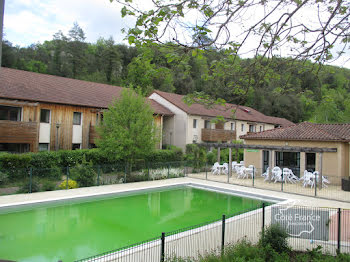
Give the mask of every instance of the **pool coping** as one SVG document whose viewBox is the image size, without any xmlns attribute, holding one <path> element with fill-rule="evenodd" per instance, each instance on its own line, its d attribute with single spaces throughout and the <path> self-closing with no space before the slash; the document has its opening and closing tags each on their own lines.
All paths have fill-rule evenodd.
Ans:
<svg viewBox="0 0 350 262">
<path fill-rule="evenodd" d="M 284 198 L 273 197 L 260 194 L 241 191 L 233 189 L 229 189 L 216 186 L 211 186 L 200 183 L 194 182 L 185 182 L 178 182 L 166 185 L 151 185 L 138 188 L 126 188 L 121 190 L 117 190 L 113 192 L 92 192 L 87 194 L 79 195 L 74 196 L 74 195 L 34 200 L 30 200 L 19 202 L 0 204 L 0 212 L 6 210 L 13 208 L 19 208 L 23 207 L 30 206 L 30 208 L 34 208 L 41 205 L 55 203 L 59 204 L 63 204 L 67 202 L 72 203 L 84 200 L 95 200 L 117 196 L 124 196 L 136 193 L 139 193 L 157 190 L 187 186 L 205 190 L 243 197 L 260 200 L 276 203 L 284 203 L 285 201 L 289 202 L 291 201 Z"/>
</svg>

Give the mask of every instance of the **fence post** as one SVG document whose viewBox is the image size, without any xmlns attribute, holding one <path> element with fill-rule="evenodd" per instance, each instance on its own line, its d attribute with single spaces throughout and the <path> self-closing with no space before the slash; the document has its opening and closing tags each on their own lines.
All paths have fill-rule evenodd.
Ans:
<svg viewBox="0 0 350 262">
<path fill-rule="evenodd" d="M 188 176 L 186 174 L 186 160 L 184 163 L 184 177 Z"/>
<path fill-rule="evenodd" d="M 338 208 L 338 232 L 337 247 L 337 253 L 340 254 L 341 250 L 341 208 Z"/>
<path fill-rule="evenodd" d="M 252 180 L 252 187 L 254 187 L 255 173 L 255 168 L 253 165 L 253 169 Z"/>
<path fill-rule="evenodd" d="M 149 166 L 149 162 L 147 162 L 147 175 L 148 177 L 147 179 L 149 182 L 150 178 L 150 173 Z"/>
<path fill-rule="evenodd" d="M 206 174 L 206 179 L 207 181 L 208 171 L 207 173 L 208 169 L 207 171 L 208 164 L 207 161 L 205 166 Z"/>
<path fill-rule="evenodd" d="M 317 195 L 317 175 L 315 175 L 315 198 Z"/>
<path fill-rule="evenodd" d="M 170 164 L 169 162 L 167 166 L 168 168 L 167 178 L 169 179 L 170 175 Z"/>
<path fill-rule="evenodd" d="M 97 172 L 98 176 L 97 181 L 97 186 L 101 185 L 100 184 L 100 175 L 101 169 L 99 164 L 97 167 Z"/>
<path fill-rule="evenodd" d="M 264 234 L 265 222 L 265 203 L 262 203 L 262 234 Z"/>
<path fill-rule="evenodd" d="M 66 189 L 70 188 L 68 187 L 69 183 L 68 184 L 69 180 L 69 166 L 67 166 L 66 171 Z"/>
<path fill-rule="evenodd" d="M 224 214 L 222 217 L 222 235 L 221 250 L 221 255 L 224 255 L 224 251 L 225 239 L 225 218 L 226 218 Z"/>
<path fill-rule="evenodd" d="M 165 256 L 165 234 L 166 233 L 162 232 L 161 239 L 161 253 L 160 262 L 164 262 Z"/>
<path fill-rule="evenodd" d="M 284 180 L 283 171 L 281 177 L 282 178 L 281 185 L 281 190 L 283 193 L 283 188 Z"/>
<path fill-rule="evenodd" d="M 32 193 L 32 167 L 30 167 L 29 173 L 30 177 L 29 186 L 29 193 Z"/>
<path fill-rule="evenodd" d="M 124 183 L 128 182 L 126 181 L 127 171 L 127 164 L 125 164 L 124 175 Z"/>
</svg>

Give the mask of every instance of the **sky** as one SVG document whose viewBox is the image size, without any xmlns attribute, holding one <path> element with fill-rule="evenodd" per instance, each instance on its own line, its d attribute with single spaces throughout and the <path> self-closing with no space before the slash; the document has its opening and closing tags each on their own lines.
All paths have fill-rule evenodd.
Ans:
<svg viewBox="0 0 350 262">
<path fill-rule="evenodd" d="M 95 42 L 100 37 L 109 38 L 111 35 L 117 43 L 128 43 L 124 39 L 125 35 L 121 31 L 122 28 L 128 28 L 133 26 L 135 20 L 129 17 L 122 19 L 120 11 L 123 6 L 109 0 L 5 0 L 4 31 L 4 38 L 12 43 L 23 47 L 38 42 L 42 43 L 46 40 L 51 40 L 53 35 L 61 29 L 66 36 L 70 28 L 72 28 L 74 22 L 78 23 L 85 33 L 87 42 Z M 333 65 L 350 68 L 349 53 L 347 49 L 347 55 L 333 62 Z M 141 5 L 147 9 L 149 0 L 142 0 Z"/>
<path fill-rule="evenodd" d="M 85 33 L 87 42 L 94 42 L 100 37 L 109 38 L 111 35 L 118 43 L 122 42 L 125 36 L 121 33 L 121 29 L 133 25 L 130 19 L 122 19 L 120 13 L 121 7 L 114 2 L 112 3 L 108 0 L 5 0 L 4 29 L 5 39 L 13 43 L 14 45 L 27 46 L 33 43 L 42 42 L 52 39 L 53 34 L 61 30 L 67 35 L 70 28 L 72 28 L 74 21 L 78 23 Z"/>
</svg>

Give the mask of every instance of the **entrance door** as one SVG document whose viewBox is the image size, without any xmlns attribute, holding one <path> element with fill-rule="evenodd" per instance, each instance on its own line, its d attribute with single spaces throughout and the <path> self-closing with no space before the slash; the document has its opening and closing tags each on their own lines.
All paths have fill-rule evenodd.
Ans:
<svg viewBox="0 0 350 262">
<path fill-rule="evenodd" d="M 276 152 L 276 166 L 280 167 L 281 169 L 286 168 L 287 168 L 291 169 L 296 176 L 300 177 L 300 153 L 298 152 Z"/>
<path fill-rule="evenodd" d="M 315 171 L 315 167 L 316 155 L 315 153 L 306 153 L 306 164 L 305 169 L 310 172 L 314 172 Z"/>
<path fill-rule="evenodd" d="M 270 157 L 269 151 L 263 150 L 263 173 L 264 173 L 269 165 L 269 158 L 270 160 L 269 155 Z"/>
</svg>

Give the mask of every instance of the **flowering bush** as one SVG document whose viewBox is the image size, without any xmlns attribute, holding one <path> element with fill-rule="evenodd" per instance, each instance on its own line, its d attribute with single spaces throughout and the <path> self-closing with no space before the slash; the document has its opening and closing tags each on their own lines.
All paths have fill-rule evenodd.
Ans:
<svg viewBox="0 0 350 262">
<path fill-rule="evenodd" d="M 71 189 L 78 188 L 78 185 L 76 181 L 69 179 L 68 182 L 68 189 Z M 59 186 L 60 189 L 66 189 L 67 187 L 67 180 L 64 180 Z"/>
</svg>

